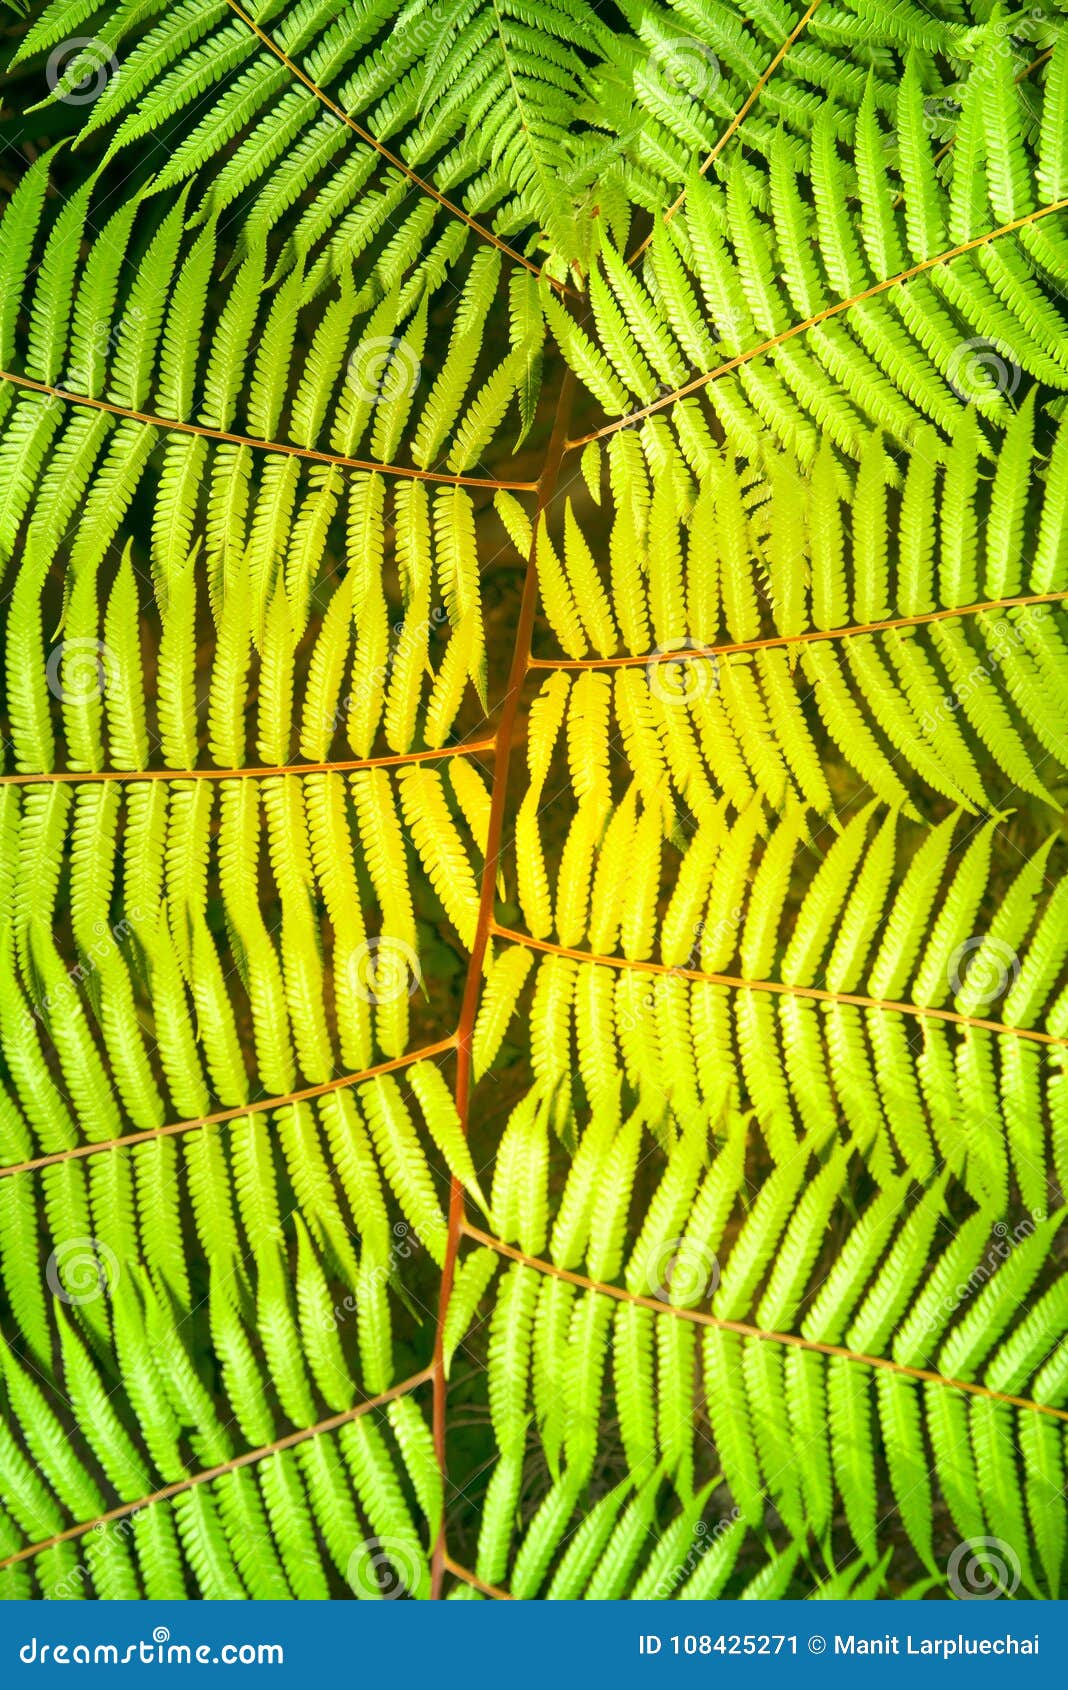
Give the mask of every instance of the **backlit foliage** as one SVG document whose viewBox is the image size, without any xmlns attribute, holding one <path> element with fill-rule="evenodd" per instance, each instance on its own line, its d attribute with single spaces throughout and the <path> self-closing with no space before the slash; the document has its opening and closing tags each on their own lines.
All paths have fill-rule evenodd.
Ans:
<svg viewBox="0 0 1068 1690">
<path fill-rule="evenodd" d="M 4 759 L 0 782 L 0 1582 L 6 1597 L 829 1597 L 1065 1593 L 1068 1280 L 1060 1273 L 1068 1160 L 1068 907 L 1059 834 L 1068 768 L 1068 12 L 1059 0 L 813 0 L 493 0 L 50 0 L 16 29 L 0 254 L 0 564 L 4 568 Z"/>
</svg>

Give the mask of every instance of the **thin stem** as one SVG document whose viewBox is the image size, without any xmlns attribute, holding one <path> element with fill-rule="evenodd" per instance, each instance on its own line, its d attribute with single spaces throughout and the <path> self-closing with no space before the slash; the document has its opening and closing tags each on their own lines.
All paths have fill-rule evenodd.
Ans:
<svg viewBox="0 0 1068 1690">
<path fill-rule="evenodd" d="M 564 376 L 553 430 L 538 487 L 538 497 L 509 678 L 497 732 L 497 745 L 479 907 L 456 1038 L 457 1053 L 455 1095 L 457 1111 L 465 1137 L 468 1131 L 471 1090 L 471 1042 L 477 1011 L 482 973 L 489 936 L 494 927 L 495 892 L 501 854 L 510 759 L 522 689 L 528 671 L 538 591 L 537 541 L 559 474 L 574 387 L 570 371 Z M 447 1245 L 443 1266 L 435 1344 L 433 1425 L 435 1450 L 444 1483 L 446 1476 L 446 1384 L 444 1354 L 444 1324 L 451 1294 L 464 1211 L 464 1189 L 455 1177 L 451 1180 Z M 434 1551 L 432 1595 L 440 1598 L 446 1556 L 445 1527 L 443 1518 Z"/>
<path fill-rule="evenodd" d="M 478 236 L 536 276 L 542 275 L 540 268 L 442 194 L 429 182 L 414 171 L 370 132 L 357 122 L 287 55 L 251 17 L 236 0 L 225 1 L 265 46 L 333 115 L 439 205 L 468 226 Z M 550 285 L 562 292 L 570 291 L 550 278 Z"/>
<path fill-rule="evenodd" d="M 939 1020 L 955 1025 L 1019 1038 L 1059 1048 L 1068 1047 L 1068 1038 L 933 1007 L 881 999 L 770 980 L 750 980 L 743 977 L 642 960 L 596 954 L 539 939 L 493 922 L 494 935 L 509 942 L 592 965 L 644 972 L 725 986 L 736 990 L 755 991 Z"/>
<path fill-rule="evenodd" d="M 499 1600 L 513 1600 L 510 1593 L 497 1586 L 485 1582 L 474 1573 L 455 1561 L 446 1553 L 443 1558 L 445 1568 L 456 1577 L 489 1597 Z"/>
<path fill-rule="evenodd" d="M 35 1171 L 50 1166 L 107 1152 L 127 1149 L 140 1144 L 185 1133 L 321 1097 L 425 1059 L 429 1060 L 454 1048 L 455 1034 L 448 1038 L 357 1072 L 286 1094 L 259 1100 L 200 1117 L 141 1131 L 109 1140 L 83 1144 L 16 1164 L 0 1167 L 0 1178 Z"/>
<path fill-rule="evenodd" d="M 591 433 L 567 442 L 566 451 L 573 451 L 640 421 L 816 326 L 849 310 L 861 303 L 982 247 L 1003 236 L 1016 232 L 1068 207 L 1067 197 L 1048 204 L 910 267 L 852 296 L 828 306 L 738 355 L 681 387 L 634 412 Z"/>
<path fill-rule="evenodd" d="M 220 442 L 294 457 L 335 467 L 378 473 L 454 486 L 517 491 L 535 491 L 536 483 L 479 478 L 357 459 L 297 445 L 236 434 L 206 426 L 146 413 L 40 382 L 20 374 L 0 369 L 0 380 L 60 401 L 131 420 L 169 432 L 178 432 Z"/>
<path fill-rule="evenodd" d="M 301 776 L 329 772 L 347 773 L 362 770 L 444 759 L 467 754 L 492 754 L 496 743 L 493 737 L 444 748 L 370 758 L 338 761 L 238 768 L 214 768 L 187 770 L 158 769 L 119 771 L 66 771 L 0 774 L 0 786 L 51 783 L 83 784 L 88 782 L 161 780 L 168 781 L 258 779 L 295 775 Z"/>
<path fill-rule="evenodd" d="M 27 1546 L 0 1560 L 0 1570 L 33 1557 L 60 1544 L 80 1537 L 91 1530 L 108 1525 L 153 1504 L 169 1500 L 175 1496 L 307 1441 L 313 1437 L 336 1430 L 351 1421 L 408 1393 L 427 1381 L 431 1370 L 424 1369 L 378 1395 L 312 1426 L 286 1435 L 265 1446 L 245 1453 L 219 1465 L 168 1485 L 148 1496 L 121 1505 L 91 1520 L 82 1522 L 40 1542 Z"/>
<path fill-rule="evenodd" d="M 698 174 L 704 177 L 721 152 L 737 131 L 791 48 L 807 27 L 822 0 L 812 0 L 810 5 L 786 38 L 738 111 L 699 168 Z M 685 201 L 687 191 L 684 187 L 673 203 L 663 214 L 663 222 L 669 222 Z M 650 244 L 654 234 L 650 232 L 632 254 L 627 263 L 634 265 Z"/>
<path fill-rule="evenodd" d="M 643 655 L 627 655 L 581 659 L 531 658 L 531 669 L 562 670 L 596 670 L 621 667 L 646 667 L 653 663 L 687 661 L 798 644 L 839 641 L 858 636 L 902 629 L 999 610 L 1063 602 L 1068 596 L 1068 591 L 986 601 L 970 605 L 830 630 L 814 629 L 791 635 L 779 635 L 742 642 L 659 650 Z"/>
<path fill-rule="evenodd" d="M 744 1337 L 801 1349 L 977 1396 L 1006 1405 L 1027 1409 L 1068 1423 L 1068 1411 L 1030 1399 L 994 1390 L 984 1385 L 853 1350 L 840 1345 L 806 1338 L 798 1334 L 784 1333 L 713 1315 L 704 1311 L 684 1308 L 593 1279 L 528 1254 L 464 1221 L 464 1236 L 530 1269 L 561 1279 L 578 1287 L 638 1307 Z"/>
</svg>

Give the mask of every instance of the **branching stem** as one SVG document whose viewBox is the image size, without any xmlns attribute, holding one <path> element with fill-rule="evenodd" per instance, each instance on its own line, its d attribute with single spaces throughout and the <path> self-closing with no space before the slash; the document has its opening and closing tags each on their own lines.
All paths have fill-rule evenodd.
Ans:
<svg viewBox="0 0 1068 1690">
<path fill-rule="evenodd" d="M 738 976 L 643 960 L 597 954 L 539 939 L 493 922 L 492 933 L 505 941 L 591 965 L 637 971 L 719 985 L 742 991 L 759 991 L 783 996 L 807 998 L 833 1005 L 844 1005 L 937 1020 L 960 1026 L 1023 1039 L 1058 1048 L 1068 1048 L 1068 1038 L 924 1005 L 882 999 L 771 980 L 751 980 Z"/>
<path fill-rule="evenodd" d="M 205 768 L 186 770 L 158 769 L 87 771 L 58 771 L 0 774 L 0 786 L 51 783 L 81 784 L 105 781 L 136 782 L 150 780 L 173 782 L 196 780 L 266 779 L 292 775 L 301 776 L 333 772 L 345 773 L 447 759 L 456 756 L 494 753 L 496 739 L 486 738 L 439 749 L 385 755 L 377 757 L 316 763 L 306 762 L 284 765 L 237 768 Z"/>
<path fill-rule="evenodd" d="M 106 1152 L 125 1150 L 147 1142 L 179 1135 L 208 1126 L 225 1123 L 321 1097 L 404 1067 L 420 1060 L 429 1060 L 454 1048 L 455 1036 L 445 1039 L 354 1073 L 283 1095 L 258 1100 L 200 1117 L 141 1131 L 109 1140 L 82 1144 L 16 1164 L 0 1167 L 0 1178 L 34 1172 L 40 1169 Z"/>
<path fill-rule="evenodd" d="M 1068 198 L 1061 198 L 976 237 L 922 261 L 847 298 L 834 303 L 725 361 L 720 365 L 643 407 L 588 434 L 568 441 L 565 449 L 570 452 L 639 422 L 813 328 L 848 311 L 858 304 L 881 295 L 953 260 L 1068 208 Z"/>
<path fill-rule="evenodd" d="M 531 669 L 580 671 L 647 666 L 654 663 L 686 661 L 802 644 L 835 642 L 859 636 L 892 631 L 1001 610 L 1064 603 L 1068 592 L 1063 592 L 1007 598 L 830 630 L 812 629 L 790 635 L 778 635 L 747 641 L 661 650 L 638 656 L 628 655 L 585 659 L 531 658 Z"/>
<path fill-rule="evenodd" d="M 312 1426 L 288 1434 L 267 1445 L 244 1453 L 214 1467 L 170 1484 L 148 1496 L 124 1503 L 93 1519 L 79 1523 L 45 1540 L 24 1547 L 0 1561 L 0 1570 L 33 1557 L 60 1544 L 79 1538 L 91 1531 L 130 1516 L 153 1504 L 167 1501 L 180 1494 L 303 1443 L 316 1436 L 334 1431 L 365 1414 L 411 1392 L 429 1379 L 430 1369 L 424 1369 L 379 1394 Z"/>
<path fill-rule="evenodd" d="M 294 444 L 232 433 L 200 424 L 158 416 L 47 384 L 21 374 L 0 369 L 0 380 L 57 401 L 95 410 L 157 428 L 164 432 L 181 433 L 223 443 L 285 455 L 334 467 L 383 474 L 453 486 L 518 491 L 534 491 L 537 483 L 474 477 L 352 458 Z"/>
<path fill-rule="evenodd" d="M 669 1316 L 744 1337 L 809 1351 L 965 1393 L 1068 1422 L 1068 1410 L 996 1390 L 975 1382 L 942 1375 L 937 1372 L 856 1351 L 840 1345 L 811 1339 L 792 1333 L 782 1333 L 714 1315 L 702 1310 L 684 1308 L 593 1279 L 533 1256 L 465 1222 L 462 1230 L 469 1239 L 537 1272 L 556 1277 L 578 1287 L 665 1316 Z"/>
</svg>

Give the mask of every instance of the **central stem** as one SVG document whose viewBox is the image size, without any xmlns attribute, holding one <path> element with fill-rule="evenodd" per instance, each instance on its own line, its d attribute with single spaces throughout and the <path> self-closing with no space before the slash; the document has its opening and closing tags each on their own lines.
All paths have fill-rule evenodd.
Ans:
<svg viewBox="0 0 1068 1690">
<path fill-rule="evenodd" d="M 545 462 L 537 484 L 537 503 L 509 677 L 496 733 L 491 805 L 477 923 L 473 939 L 456 1039 L 455 1105 L 465 1137 L 468 1131 L 471 1090 L 471 1047 L 487 946 L 491 933 L 506 806 L 510 756 L 523 687 L 530 665 L 532 637 L 538 597 L 537 547 L 539 535 L 556 488 L 565 447 L 573 396 L 573 377 L 569 371 L 564 376 Z M 432 1370 L 434 1447 L 443 1485 L 443 1512 L 433 1553 L 431 1598 L 440 1598 L 446 1563 L 444 1486 L 447 1482 L 446 1443 L 446 1389 L 444 1347 L 444 1325 L 452 1290 L 464 1214 L 464 1189 L 456 1178 L 451 1179 L 448 1233 L 442 1275 Z"/>
</svg>

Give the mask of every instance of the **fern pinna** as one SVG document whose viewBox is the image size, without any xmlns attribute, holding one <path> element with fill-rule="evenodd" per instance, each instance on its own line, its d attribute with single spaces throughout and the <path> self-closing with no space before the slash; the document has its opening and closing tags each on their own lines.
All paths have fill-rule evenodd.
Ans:
<svg viewBox="0 0 1068 1690">
<path fill-rule="evenodd" d="M 0 230 L 0 521 L 6 642 L 0 922 L 1 1572 L 7 1597 L 1053 1597 L 1065 1591 L 1068 1283 L 1060 1272 L 1068 1150 L 1068 913 L 1058 831 L 1068 760 L 1068 17 L 1062 1 L 885 0 L 493 0 L 49 0 L 18 26 L 4 115 L 7 207 Z"/>
</svg>

